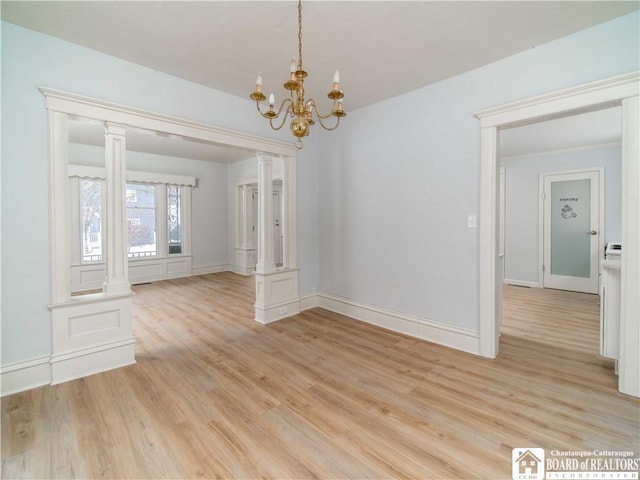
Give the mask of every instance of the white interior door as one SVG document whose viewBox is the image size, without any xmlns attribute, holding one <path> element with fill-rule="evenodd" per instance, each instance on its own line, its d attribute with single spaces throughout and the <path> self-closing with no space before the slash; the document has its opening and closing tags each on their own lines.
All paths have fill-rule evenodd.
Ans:
<svg viewBox="0 0 640 480">
<path fill-rule="evenodd" d="M 543 287 L 590 293 L 598 293 L 598 272 L 600 241 L 600 171 L 544 175 L 544 224 Z"/>
</svg>

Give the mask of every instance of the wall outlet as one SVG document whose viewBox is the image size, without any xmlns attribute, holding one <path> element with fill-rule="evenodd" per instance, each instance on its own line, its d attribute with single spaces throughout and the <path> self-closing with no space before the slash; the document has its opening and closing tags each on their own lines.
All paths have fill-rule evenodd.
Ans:
<svg viewBox="0 0 640 480">
<path fill-rule="evenodd" d="M 288 309 L 286 306 L 284 307 L 280 307 L 279 312 L 280 315 L 283 315 L 287 313 Z"/>
</svg>

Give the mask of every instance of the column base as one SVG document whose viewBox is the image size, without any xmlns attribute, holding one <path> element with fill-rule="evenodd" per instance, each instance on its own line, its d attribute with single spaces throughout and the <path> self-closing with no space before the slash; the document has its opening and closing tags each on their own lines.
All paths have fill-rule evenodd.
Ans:
<svg viewBox="0 0 640 480">
<path fill-rule="evenodd" d="M 73 297 L 71 301 L 61 304 L 51 305 L 53 334 L 51 365 L 51 383 L 56 384 L 135 363 L 135 343 L 132 326 L 132 299 L 130 294 L 110 297 L 104 294 L 96 294 Z"/>
<path fill-rule="evenodd" d="M 291 316 L 298 314 L 300 310 L 298 290 L 298 269 L 286 269 L 268 273 L 256 273 L 256 289 L 255 320 L 260 323 L 267 324 Z"/>
<path fill-rule="evenodd" d="M 124 295 L 131 294 L 131 285 L 129 281 L 125 281 L 123 282 L 105 282 L 103 285 L 103 292 L 109 295 Z M 127 266 L 128 269 L 128 263 Z"/>
<path fill-rule="evenodd" d="M 235 257 L 234 261 L 233 268 L 234 273 L 236 273 L 247 276 L 253 275 L 255 271 L 256 262 L 256 258 L 255 249 L 251 249 L 235 248 Z"/>
</svg>

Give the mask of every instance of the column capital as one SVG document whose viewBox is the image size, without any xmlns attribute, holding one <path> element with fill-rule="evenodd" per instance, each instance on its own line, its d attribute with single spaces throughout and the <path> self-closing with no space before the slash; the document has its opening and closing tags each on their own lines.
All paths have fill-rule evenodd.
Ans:
<svg viewBox="0 0 640 480">
<path fill-rule="evenodd" d="M 105 135 L 110 134 L 108 135 L 113 135 L 126 136 L 126 126 L 119 124 L 110 122 L 106 122 L 104 123 L 105 127 Z"/>
<path fill-rule="evenodd" d="M 258 163 L 267 164 L 272 164 L 275 157 L 276 158 L 281 158 L 281 156 L 270 152 L 258 152 L 257 157 L 258 155 Z"/>
</svg>

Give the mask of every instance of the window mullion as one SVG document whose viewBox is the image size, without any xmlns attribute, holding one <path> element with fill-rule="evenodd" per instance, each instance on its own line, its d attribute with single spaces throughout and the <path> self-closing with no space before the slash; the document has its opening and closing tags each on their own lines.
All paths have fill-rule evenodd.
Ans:
<svg viewBox="0 0 640 480">
<path fill-rule="evenodd" d="M 156 230 L 157 234 L 156 245 L 158 256 L 163 257 L 168 256 L 168 223 L 167 200 L 167 184 L 156 184 Z"/>
<path fill-rule="evenodd" d="M 78 264 L 82 263 L 82 237 L 77 233 L 82 231 L 82 216 L 81 212 L 82 208 L 81 201 L 80 181 L 78 177 L 69 177 L 70 189 L 70 205 L 71 209 L 70 214 L 70 227 L 69 238 L 70 240 L 71 264 Z"/>
<path fill-rule="evenodd" d="M 182 225 L 182 253 L 185 255 L 191 255 L 191 200 L 192 186 L 183 186 L 181 190 Z"/>
</svg>

